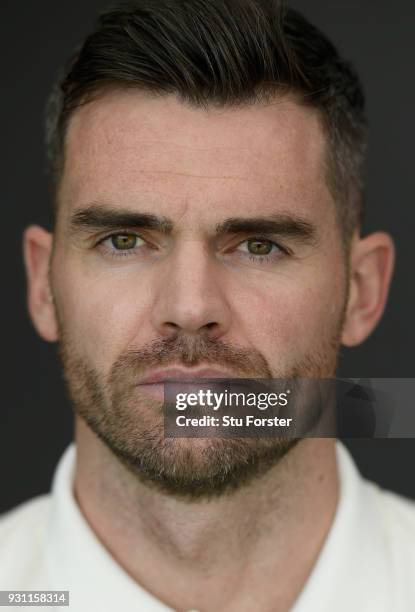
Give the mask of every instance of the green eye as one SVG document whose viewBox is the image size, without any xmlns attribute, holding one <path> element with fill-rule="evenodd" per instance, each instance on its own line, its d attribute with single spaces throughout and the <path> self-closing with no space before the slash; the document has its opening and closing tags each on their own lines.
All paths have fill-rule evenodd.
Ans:
<svg viewBox="0 0 415 612">
<path fill-rule="evenodd" d="M 247 241 L 247 246 L 249 253 L 254 255 L 265 256 L 270 254 L 274 245 L 271 241 L 261 240 L 252 239 Z"/>
<path fill-rule="evenodd" d="M 113 246 L 117 250 L 127 250 L 135 248 L 137 244 L 138 237 L 134 234 L 118 234 L 111 237 L 111 242 Z"/>
</svg>

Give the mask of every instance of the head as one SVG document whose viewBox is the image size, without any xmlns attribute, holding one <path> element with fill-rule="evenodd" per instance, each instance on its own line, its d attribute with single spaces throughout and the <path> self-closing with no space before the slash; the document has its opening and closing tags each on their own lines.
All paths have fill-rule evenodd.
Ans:
<svg viewBox="0 0 415 612">
<path fill-rule="evenodd" d="M 273 0 L 161 0 L 143 0 L 104 14 L 93 32 L 69 62 L 52 95 L 47 122 L 47 136 L 54 214 L 53 233 L 34 225 L 25 231 L 25 258 L 29 282 L 29 310 L 38 333 L 47 341 L 58 342 L 69 389 L 77 414 L 136 476 L 171 493 L 197 496 L 225 492 L 265 472 L 296 444 L 286 440 L 164 440 L 160 404 L 140 382 L 157 369 L 179 366 L 198 373 L 206 365 L 231 378 L 333 377 L 336 371 L 340 346 L 360 345 L 375 328 L 384 309 L 393 266 L 393 245 L 388 235 L 378 232 L 362 238 L 363 164 L 366 141 L 364 99 L 357 76 L 324 35 L 293 10 L 285 9 Z"/>
</svg>

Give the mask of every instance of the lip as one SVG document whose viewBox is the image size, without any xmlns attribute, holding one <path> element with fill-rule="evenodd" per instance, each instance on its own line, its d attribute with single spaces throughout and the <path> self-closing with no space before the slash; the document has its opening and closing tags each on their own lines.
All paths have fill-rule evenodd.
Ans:
<svg viewBox="0 0 415 612">
<path fill-rule="evenodd" d="M 139 385 L 145 385 L 160 384 L 168 382 L 175 382 L 190 381 L 207 378 L 206 379 L 240 378 L 231 372 L 215 368 L 184 369 L 175 367 L 177 368 L 168 368 L 151 372 L 146 376 L 140 380 Z"/>
</svg>

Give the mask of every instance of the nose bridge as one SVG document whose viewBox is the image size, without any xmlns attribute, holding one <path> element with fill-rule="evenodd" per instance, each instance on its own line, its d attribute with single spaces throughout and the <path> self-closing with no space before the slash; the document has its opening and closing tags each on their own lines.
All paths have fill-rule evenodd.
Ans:
<svg viewBox="0 0 415 612">
<path fill-rule="evenodd" d="M 174 286 L 179 293 L 190 291 L 194 299 L 203 298 L 204 294 L 209 291 L 209 287 L 215 282 L 214 276 L 215 272 L 212 257 L 202 239 L 191 237 L 184 237 L 179 246 L 178 244 L 172 259 L 170 270 Z"/>
<path fill-rule="evenodd" d="M 227 327 L 229 319 L 228 306 L 220 281 L 220 271 L 216 262 L 202 238 L 192 237 L 183 237 L 176 246 L 168 261 L 161 277 L 154 306 L 155 322 L 158 327 L 169 326 L 179 327 L 184 331 L 190 331 L 194 332 L 206 326 L 219 328 L 223 330 Z"/>
</svg>

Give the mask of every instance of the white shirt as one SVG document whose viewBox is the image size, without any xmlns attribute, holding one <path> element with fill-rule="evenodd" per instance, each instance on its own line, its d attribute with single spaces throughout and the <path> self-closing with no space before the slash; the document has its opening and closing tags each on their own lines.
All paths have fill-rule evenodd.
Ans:
<svg viewBox="0 0 415 612">
<path fill-rule="evenodd" d="M 334 521 L 316 564 L 291 612 L 413 612 L 415 608 L 415 503 L 383 490 L 361 477 L 345 447 L 338 443 L 337 448 L 340 482 L 340 498 Z M 0 517 L 0 590 L 70 590 L 70 611 L 75 612 L 160 612 L 170 610 L 136 583 L 115 561 L 99 541 L 81 513 L 73 495 L 73 482 L 76 452 L 73 443 L 64 453 L 55 472 L 51 494 L 35 498 Z M 53 609 L 34 606 L 30 610 Z M 69 609 L 55 607 L 55 611 Z"/>
</svg>

